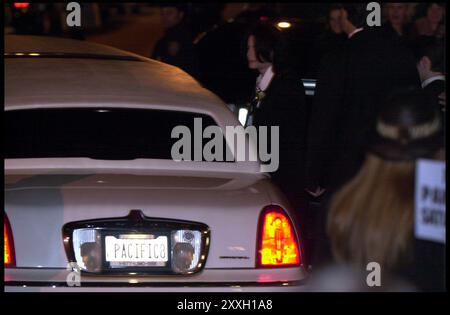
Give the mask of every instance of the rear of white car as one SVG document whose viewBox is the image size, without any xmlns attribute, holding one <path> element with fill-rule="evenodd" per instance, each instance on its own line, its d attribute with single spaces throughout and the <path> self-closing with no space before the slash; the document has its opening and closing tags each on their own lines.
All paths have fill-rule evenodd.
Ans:
<svg viewBox="0 0 450 315">
<path fill-rule="evenodd" d="M 170 158 L 171 130 L 179 124 L 193 127 L 193 119 L 200 117 L 205 125 L 215 125 L 225 130 L 225 126 L 238 126 L 238 121 L 220 100 L 179 69 L 107 47 L 67 40 L 12 36 L 6 40 L 5 104 L 7 149 L 5 164 L 5 291 L 302 291 L 308 275 L 303 266 L 304 257 L 297 220 L 281 192 L 271 183 L 268 175 L 260 172 L 260 162 L 175 161 Z"/>
</svg>

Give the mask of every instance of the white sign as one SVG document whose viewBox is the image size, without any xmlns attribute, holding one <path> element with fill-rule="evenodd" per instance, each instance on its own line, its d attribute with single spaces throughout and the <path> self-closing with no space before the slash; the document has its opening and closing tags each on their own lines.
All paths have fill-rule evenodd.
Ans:
<svg viewBox="0 0 450 315">
<path fill-rule="evenodd" d="M 415 237 L 419 239 L 445 243 L 445 161 L 419 159 L 416 165 L 415 207 Z"/>
</svg>

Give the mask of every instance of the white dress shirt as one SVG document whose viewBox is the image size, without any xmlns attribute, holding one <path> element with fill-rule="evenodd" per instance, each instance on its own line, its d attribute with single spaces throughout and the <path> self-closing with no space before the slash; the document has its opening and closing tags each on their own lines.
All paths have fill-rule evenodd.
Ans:
<svg viewBox="0 0 450 315">
<path fill-rule="evenodd" d="M 257 79 L 256 83 L 257 89 L 258 87 L 261 91 L 265 91 L 268 87 L 274 75 L 273 69 L 271 65 L 265 72 L 264 74 L 260 74 Z"/>
<path fill-rule="evenodd" d="M 445 81 L 445 76 L 443 75 L 437 75 L 432 77 L 431 77 L 425 80 L 421 83 L 422 87 L 423 88 L 424 88 L 431 83 L 437 80 L 441 80 Z"/>
<path fill-rule="evenodd" d="M 357 28 L 351 32 L 348 36 L 348 38 L 350 38 L 356 34 L 357 33 L 363 30 L 362 26 L 361 28 Z"/>
<path fill-rule="evenodd" d="M 257 77 L 256 84 L 256 92 L 261 91 L 265 91 L 269 86 L 274 76 L 274 74 L 272 66 L 271 67 L 270 65 L 264 73 L 265 74 L 261 74 Z M 250 114 L 247 119 L 246 126 L 252 125 L 253 123 L 253 114 Z M 261 101 L 258 101 L 257 105 L 256 103 L 256 108 L 259 108 Z"/>
</svg>

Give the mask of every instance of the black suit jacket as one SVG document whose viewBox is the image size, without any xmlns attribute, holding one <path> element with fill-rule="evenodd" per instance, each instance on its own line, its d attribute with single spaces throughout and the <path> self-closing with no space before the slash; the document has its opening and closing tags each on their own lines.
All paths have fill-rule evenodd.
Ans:
<svg viewBox="0 0 450 315">
<path fill-rule="evenodd" d="M 271 174 L 273 180 L 294 204 L 298 192 L 302 190 L 306 142 L 307 122 L 308 118 L 305 100 L 305 92 L 300 76 L 294 73 L 288 72 L 279 74 L 275 74 L 269 86 L 265 91 L 266 95 L 262 100 L 258 109 L 254 111 L 253 125 L 256 127 L 263 126 L 279 126 L 279 166 L 278 170 Z M 271 146 L 269 141 L 269 151 Z"/>
<path fill-rule="evenodd" d="M 439 104 L 439 95 L 444 92 L 445 92 L 445 80 L 435 80 L 427 85 L 423 88 L 429 100 L 431 106 L 437 107 L 440 112 L 441 121 L 442 125 L 442 129 L 441 136 L 444 141 L 445 137 L 446 124 L 445 113 L 445 106 Z"/>
<path fill-rule="evenodd" d="M 426 93 L 429 98 L 432 105 L 438 107 L 436 108 L 440 108 L 442 107 L 439 103 L 439 95 L 445 91 L 445 81 L 443 80 L 435 80 L 427 85 L 423 88 L 425 93 Z"/>
<path fill-rule="evenodd" d="M 413 85 L 420 88 L 420 82 L 412 53 L 398 40 L 393 37 L 385 37 L 380 31 L 368 29 L 357 33 L 351 37 L 341 51 L 330 54 L 324 58 L 319 72 L 315 98 L 311 114 L 311 119 L 308 134 L 307 181 L 307 187 L 313 188 L 319 185 L 333 191 L 354 176 L 363 162 L 364 156 L 371 133 L 374 129 L 377 114 L 387 95 L 397 87 Z"/>
</svg>

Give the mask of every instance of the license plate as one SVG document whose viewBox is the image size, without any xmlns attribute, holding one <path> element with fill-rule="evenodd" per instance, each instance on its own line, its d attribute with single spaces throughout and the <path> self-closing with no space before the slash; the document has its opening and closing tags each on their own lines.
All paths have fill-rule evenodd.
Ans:
<svg viewBox="0 0 450 315">
<path fill-rule="evenodd" d="M 168 259 L 168 236 L 161 236 L 155 237 L 151 235 L 136 235 L 130 234 L 126 235 L 113 236 L 111 235 L 105 236 L 105 257 L 107 262 L 110 262 L 111 267 L 142 266 L 164 266 Z"/>
</svg>

